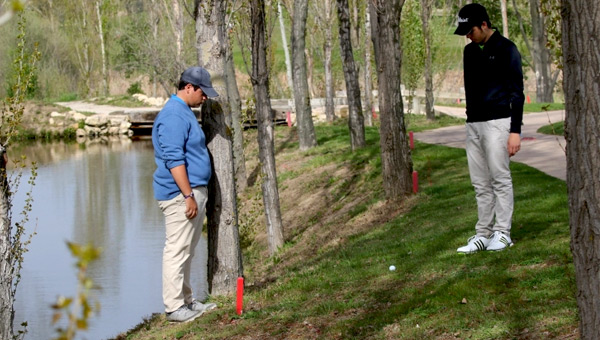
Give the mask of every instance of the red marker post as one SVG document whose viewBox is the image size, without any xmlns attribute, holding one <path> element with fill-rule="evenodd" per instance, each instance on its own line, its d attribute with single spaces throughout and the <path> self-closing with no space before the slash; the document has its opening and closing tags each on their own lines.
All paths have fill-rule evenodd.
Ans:
<svg viewBox="0 0 600 340">
<path fill-rule="evenodd" d="M 236 313 L 241 316 L 243 308 L 243 303 L 244 283 L 244 278 L 242 277 L 238 277 L 237 284 L 237 290 L 236 309 Z"/>
<path fill-rule="evenodd" d="M 286 114 L 286 118 L 288 126 L 289 127 L 293 126 L 292 125 L 291 115 L 290 111 L 287 111 Z"/>
<path fill-rule="evenodd" d="M 413 171 L 412 175 L 413 185 L 413 193 L 417 193 L 418 191 L 418 175 L 417 171 Z"/>
<path fill-rule="evenodd" d="M 414 138 L 413 133 L 411 130 L 409 133 L 410 148 L 411 150 L 414 149 Z"/>
</svg>

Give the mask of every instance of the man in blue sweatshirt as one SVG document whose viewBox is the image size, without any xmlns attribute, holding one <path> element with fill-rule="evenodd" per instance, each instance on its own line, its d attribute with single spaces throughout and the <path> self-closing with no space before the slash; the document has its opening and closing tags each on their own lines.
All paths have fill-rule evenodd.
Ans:
<svg viewBox="0 0 600 340">
<path fill-rule="evenodd" d="M 172 96 L 157 116 L 153 125 L 152 138 L 157 168 L 153 176 L 153 185 L 155 197 L 165 217 L 166 229 L 166 240 L 163 252 L 163 298 L 167 320 L 174 322 L 186 322 L 194 320 L 208 310 L 215 308 L 215 304 L 204 304 L 194 299 L 190 281 L 191 262 L 202 231 L 207 199 L 207 185 L 211 176 L 211 165 L 204 134 L 191 107 L 198 107 L 209 97 L 219 96 L 212 86 L 209 73 L 201 67 L 190 67 L 181 74 L 177 93 Z M 199 268 L 206 271 L 206 267 Z"/>
<path fill-rule="evenodd" d="M 476 234 L 467 241 L 467 245 L 456 249 L 460 253 L 471 253 L 483 250 L 496 251 L 505 249 L 513 245 L 510 235 L 513 210 L 513 188 L 508 159 L 520 150 L 521 142 L 520 136 L 524 101 L 524 90 L 521 57 L 515 44 L 493 29 L 486 10 L 482 5 L 473 3 L 464 6 L 458 13 L 458 26 L 454 34 L 465 36 L 472 41 L 464 48 L 464 82 L 466 98 L 467 130 L 466 149 L 471 180 L 475 190 L 478 209 L 478 221 L 476 225 Z"/>
</svg>

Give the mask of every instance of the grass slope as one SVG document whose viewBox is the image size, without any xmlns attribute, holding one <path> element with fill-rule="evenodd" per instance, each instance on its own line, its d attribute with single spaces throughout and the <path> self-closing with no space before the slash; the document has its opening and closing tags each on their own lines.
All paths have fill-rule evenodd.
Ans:
<svg viewBox="0 0 600 340">
<path fill-rule="evenodd" d="M 298 151 L 296 130 L 285 127 L 275 129 L 280 192 L 287 243 L 276 256 L 268 258 L 261 205 L 259 178 L 243 195 L 240 205 L 240 226 L 245 247 L 244 259 L 246 286 L 244 313 L 240 316 L 235 315 L 235 299 L 231 297 L 214 297 L 220 308 L 189 324 L 169 325 L 161 314 L 156 314 L 119 339 L 505 339 L 576 338 L 578 318 L 575 297 L 575 280 L 569 244 L 568 209 L 565 183 L 523 164 L 511 163 L 515 192 L 515 208 L 512 233 L 515 246 L 503 252 L 484 252 L 466 256 L 455 252 L 474 232 L 476 205 L 469 178 L 464 150 L 418 143 L 411 154 L 420 179 L 420 192 L 400 202 L 385 201 L 383 197 L 378 128 L 367 128 L 367 148 L 351 153 L 346 123 L 316 126 L 319 146 L 305 152 Z M 259 173 L 255 137 L 250 132 L 247 158 L 251 175 Z M 455 123 L 452 119 L 431 124 L 419 117 L 409 115 L 410 130 L 417 130 Z M 390 272 L 389 265 L 395 265 L 397 269 Z"/>
</svg>

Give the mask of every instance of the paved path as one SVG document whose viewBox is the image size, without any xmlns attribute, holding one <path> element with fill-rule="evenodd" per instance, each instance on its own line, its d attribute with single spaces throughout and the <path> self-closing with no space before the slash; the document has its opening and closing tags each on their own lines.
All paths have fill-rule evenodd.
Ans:
<svg viewBox="0 0 600 340">
<path fill-rule="evenodd" d="M 101 115 L 108 115 L 112 113 L 127 114 L 137 112 L 158 112 L 162 107 L 133 107 L 133 108 L 113 106 L 109 105 L 101 105 L 87 102 L 83 101 L 72 101 L 68 102 L 58 102 L 54 104 L 69 108 L 72 110 L 80 112 L 88 112 Z"/>
<path fill-rule="evenodd" d="M 523 121 L 521 150 L 510 160 L 531 166 L 559 179 L 566 180 L 566 156 L 565 154 L 566 142 L 563 136 L 558 136 L 542 134 L 535 132 L 542 126 L 547 125 L 564 120 L 564 110 L 535 113 L 530 113 L 524 114 Z M 460 148 L 465 148 L 465 138 L 466 134 L 464 125 L 460 125 L 421 132 L 413 134 L 415 139 L 422 142 L 432 144 L 437 144 Z M 459 117 L 466 118 L 465 108 L 435 106 L 436 112 Z"/>
</svg>

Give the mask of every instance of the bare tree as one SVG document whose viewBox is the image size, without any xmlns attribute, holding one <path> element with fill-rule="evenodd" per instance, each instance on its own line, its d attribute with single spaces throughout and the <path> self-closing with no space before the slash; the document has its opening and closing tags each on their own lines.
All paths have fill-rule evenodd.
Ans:
<svg viewBox="0 0 600 340">
<path fill-rule="evenodd" d="M 312 115 L 307 74 L 307 66 L 305 52 L 305 45 L 306 23 L 308 12 L 308 0 L 294 0 L 294 7 L 292 37 L 292 58 L 294 89 L 294 93 L 296 112 L 296 118 L 298 127 L 299 143 L 300 150 L 306 150 L 317 145 L 317 143 Z"/>
<path fill-rule="evenodd" d="M 430 23 L 433 9 L 433 0 L 421 0 L 421 18 L 425 52 L 424 74 L 425 78 L 425 109 L 427 120 L 435 120 L 434 104 L 433 85 L 432 38 Z"/>
<path fill-rule="evenodd" d="M 558 69 L 552 71 L 552 60 L 549 49 L 547 47 L 547 37 L 545 29 L 545 17 L 540 8 L 540 0 L 533 0 L 529 1 L 529 6 L 531 17 L 531 36 L 532 41 L 530 42 L 524 28 L 523 19 L 517 6 L 516 0 L 513 0 L 513 4 L 520 27 L 523 38 L 532 58 L 531 64 L 536 78 L 536 102 L 553 102 L 553 92 L 556 85 L 559 73 Z"/>
<path fill-rule="evenodd" d="M 501 15 L 502 19 L 503 35 L 507 38 L 509 38 L 508 22 L 507 7 L 507 0 L 502 0 L 500 1 L 501 5 Z"/>
<path fill-rule="evenodd" d="M 372 84 L 371 57 L 371 48 L 372 44 L 371 33 L 371 27 L 370 12 L 367 7 L 365 11 L 365 34 L 363 34 L 364 40 L 363 47 L 364 45 L 364 58 L 365 62 L 364 73 L 364 84 L 365 100 L 364 102 L 366 115 L 365 116 L 365 124 L 368 126 L 373 126 L 372 118 L 373 107 Z"/>
<path fill-rule="evenodd" d="M 271 105 L 269 91 L 269 81 L 266 57 L 265 20 L 264 0 L 252 0 L 251 7 L 252 37 L 252 81 L 256 103 L 258 126 L 258 133 L 259 155 L 263 176 L 262 185 L 263 200 L 266 218 L 269 251 L 272 256 L 282 245 L 284 241 L 275 163 L 274 134 Z"/>
<path fill-rule="evenodd" d="M 101 7 L 103 1 L 99 0 L 96 0 L 95 4 L 95 8 L 98 22 L 98 35 L 100 42 L 101 53 L 102 67 L 101 72 L 102 70 L 102 92 L 104 96 L 108 96 L 110 94 L 109 90 L 109 86 L 107 66 L 106 49 L 105 44 L 103 24 L 103 19 L 101 13 L 100 7 Z"/>
<path fill-rule="evenodd" d="M 31 85 L 36 63 L 39 58 L 37 50 L 25 52 L 25 20 L 21 12 L 19 14 L 19 34 L 14 65 L 16 76 L 16 81 L 12 89 L 13 95 L 5 100 L 0 108 L 0 171 L 0 339 L 14 339 L 14 303 L 23 260 L 23 255 L 31 239 L 25 239 L 25 225 L 28 220 L 28 214 L 32 206 L 32 200 L 31 191 L 27 192 L 20 221 L 13 221 L 12 216 L 13 211 L 12 200 L 15 194 L 19 189 L 23 169 L 26 165 L 24 159 L 14 158 L 16 172 L 10 176 L 7 170 L 8 161 L 7 150 L 11 143 L 11 139 L 16 135 L 20 125 L 24 110 L 24 102 L 26 89 Z M 28 183 L 33 185 L 36 175 L 35 165 L 32 165 L 31 176 Z"/>
<path fill-rule="evenodd" d="M 573 254 L 577 287 L 577 301 L 580 313 L 580 337 L 585 340 L 600 339 L 600 252 L 600 175 L 600 98 L 597 93 L 600 86 L 600 64 L 598 60 L 600 53 L 600 44 L 590 41 L 600 36 L 600 5 L 599 1 L 577 0 L 561 0 L 562 24 L 562 36 L 564 75 L 564 87 L 566 107 L 565 135 L 567 142 L 567 183 L 569 202 L 571 241 L 571 250 Z"/>
<path fill-rule="evenodd" d="M 211 293 L 219 295 L 235 293 L 237 278 L 242 275 L 243 271 L 238 225 L 236 193 L 234 174 L 233 150 L 230 130 L 226 123 L 225 116 L 230 114 L 228 95 L 226 90 L 225 75 L 227 49 L 225 23 L 225 18 L 228 2 L 224 1 L 207 2 L 200 4 L 201 0 L 195 0 L 196 38 L 196 47 L 198 54 L 198 64 L 207 69 L 211 75 L 213 85 L 220 95 L 216 100 L 207 100 L 202 107 L 202 119 L 208 147 L 213 167 L 213 174 L 208 187 L 209 195 L 207 205 L 208 233 L 208 277 Z"/>
<path fill-rule="evenodd" d="M 278 15 L 281 33 L 282 42 L 283 46 L 285 59 L 287 75 L 287 82 L 291 93 L 293 96 L 294 90 L 293 80 L 292 73 L 292 67 L 287 40 L 287 35 L 284 22 L 283 14 L 282 10 L 281 1 L 277 1 L 278 11 Z"/>
<path fill-rule="evenodd" d="M 402 52 L 401 48 L 399 23 L 404 0 L 371 0 L 370 5 L 372 24 L 372 33 L 377 69 L 379 89 L 379 101 L 381 125 L 380 130 L 380 142 L 384 191 L 387 199 L 399 199 L 410 193 L 412 186 L 412 161 L 406 133 L 401 92 L 401 74 Z"/>
<path fill-rule="evenodd" d="M 334 96 L 335 98 L 332 67 L 333 33 L 333 19 L 332 0 L 325 0 L 321 2 L 313 1 L 315 18 L 318 25 L 325 32 L 325 37 L 323 45 L 324 59 L 325 85 L 325 114 L 327 122 L 331 122 L 335 120 L 335 109 Z"/>
<path fill-rule="evenodd" d="M 344 73 L 346 84 L 349 113 L 348 122 L 350 133 L 351 145 L 353 151 L 366 145 L 365 139 L 364 120 L 362 110 L 360 87 L 352 50 L 350 20 L 350 15 L 349 11 L 348 0 L 337 0 L 337 10 L 339 25 L 339 37 Z"/>
</svg>

